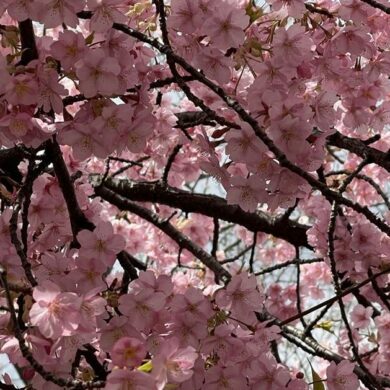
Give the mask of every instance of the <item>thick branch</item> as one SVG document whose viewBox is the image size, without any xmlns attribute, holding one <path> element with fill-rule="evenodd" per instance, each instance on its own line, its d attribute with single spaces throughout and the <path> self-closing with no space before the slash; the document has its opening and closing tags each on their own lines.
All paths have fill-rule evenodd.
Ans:
<svg viewBox="0 0 390 390">
<path fill-rule="evenodd" d="M 335 146 L 339 148 L 346 149 L 362 158 L 367 158 L 369 162 L 375 163 L 390 172 L 390 158 L 389 154 L 383 152 L 377 149 L 368 146 L 361 140 L 345 136 L 338 132 L 336 132 L 328 137 L 327 140 L 328 145 Z"/>
<path fill-rule="evenodd" d="M 231 277 L 228 271 L 226 271 L 216 259 L 190 240 L 188 237 L 183 234 L 167 221 L 162 219 L 156 214 L 151 211 L 136 204 L 122 197 L 104 186 L 95 187 L 96 194 L 102 198 L 120 209 L 129 211 L 137 215 L 143 219 L 151 223 L 166 234 L 182 248 L 187 250 L 200 260 L 204 265 L 214 272 L 215 275 L 218 280 L 228 281 Z"/>
<path fill-rule="evenodd" d="M 94 226 L 85 216 L 79 206 L 73 186 L 72 181 L 63 158 L 61 150 L 55 139 L 49 143 L 47 149 L 50 155 L 51 160 L 53 164 L 54 170 L 64 197 L 67 207 L 69 213 L 73 236 L 76 238 L 78 232 L 84 229 L 93 230 Z"/>
<path fill-rule="evenodd" d="M 212 195 L 196 194 L 170 187 L 165 187 L 158 183 L 151 183 L 143 182 L 135 183 L 127 180 L 107 179 L 102 186 L 116 193 L 131 201 L 148 202 L 163 204 L 175 208 L 180 208 L 182 211 L 190 213 L 197 213 L 240 225 L 253 232 L 263 232 L 287 241 L 296 246 L 304 246 L 311 249 L 306 236 L 307 226 L 299 224 L 290 220 L 286 221 L 271 217 L 267 214 L 263 212 L 253 213 L 246 212 L 236 205 L 230 205 L 222 198 Z M 98 186 L 96 176 L 92 176 L 91 181 L 93 185 Z"/>
</svg>

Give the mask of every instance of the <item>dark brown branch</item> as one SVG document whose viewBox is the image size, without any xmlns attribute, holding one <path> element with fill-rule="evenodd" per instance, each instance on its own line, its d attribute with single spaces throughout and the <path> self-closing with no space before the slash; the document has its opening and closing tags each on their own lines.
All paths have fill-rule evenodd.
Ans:
<svg viewBox="0 0 390 390">
<path fill-rule="evenodd" d="M 127 210 L 137 215 L 143 219 L 151 223 L 162 231 L 178 244 L 178 246 L 189 251 L 207 267 L 214 272 L 217 279 L 226 282 L 230 280 L 230 273 L 224 269 L 217 260 L 201 248 L 191 241 L 188 237 L 184 235 L 171 224 L 167 221 L 162 219 L 156 214 L 149 210 L 140 206 L 137 204 L 126 199 L 104 186 L 95 187 L 95 191 L 98 196 L 119 208 L 121 210 Z"/>
<path fill-rule="evenodd" d="M 358 139 L 352 138 L 345 136 L 338 132 L 336 132 L 326 139 L 328 144 L 339 148 L 348 150 L 362 158 L 367 158 L 369 162 L 375 163 L 390 172 L 390 155 L 372 147 L 367 146 L 364 141 Z"/>
<path fill-rule="evenodd" d="M 117 256 L 120 264 L 124 271 L 124 275 L 122 280 L 121 289 L 121 293 L 125 295 L 128 291 L 128 287 L 130 282 L 138 278 L 138 274 L 133 264 L 133 260 L 131 255 L 124 251 L 122 251 Z M 134 259 L 137 261 L 139 260 Z"/>
<path fill-rule="evenodd" d="M 240 225 L 253 232 L 263 232 L 284 240 L 296 246 L 302 246 L 312 249 L 307 240 L 306 232 L 308 227 L 289 220 L 288 221 L 275 219 L 263 212 L 253 213 L 246 212 L 236 205 L 230 205 L 222 198 L 212 195 L 196 194 L 170 187 L 165 187 L 158 183 L 153 183 L 143 182 L 137 183 L 126 180 L 111 179 L 107 179 L 103 186 L 112 191 L 131 201 L 148 202 L 163 204 L 174 208 L 178 208 L 187 213 L 197 213 Z M 94 186 L 99 185 L 99 177 L 95 176 L 91 176 L 91 181 Z"/>
<path fill-rule="evenodd" d="M 379 277 L 390 273 L 390 269 L 386 269 L 378 273 L 373 274 L 373 275 L 361 282 L 346 289 L 342 291 L 340 295 L 336 295 L 302 312 L 302 316 L 305 316 L 322 308 L 327 305 L 335 303 L 338 299 L 350 294 L 355 290 L 359 289 L 367 284 L 371 283 L 371 281 Z M 296 314 L 296 315 L 290 317 L 280 322 L 283 325 L 288 324 L 300 318 L 300 315 Z"/>
<path fill-rule="evenodd" d="M 317 7 L 315 4 L 307 3 L 305 3 L 305 6 L 307 10 L 313 13 L 317 13 L 328 17 L 331 18 L 335 17 L 334 16 L 331 12 L 326 9 Z"/>
<path fill-rule="evenodd" d="M 314 355 L 325 359 L 329 361 L 333 361 L 338 363 L 346 359 L 346 358 L 335 353 L 322 346 L 312 339 L 307 337 L 303 332 L 291 326 L 285 326 L 277 323 L 277 325 L 281 326 L 281 332 L 282 336 L 287 338 L 288 340 L 292 342 L 291 337 L 292 336 L 298 341 L 297 345 L 301 348 L 306 348 L 305 350 L 309 353 L 313 353 Z M 354 371 L 357 376 L 365 383 L 372 378 L 358 366 L 355 366 Z M 375 378 L 380 385 L 386 387 L 390 387 L 390 378 L 377 376 Z M 314 352 L 310 352 L 311 349 Z"/>
<path fill-rule="evenodd" d="M 161 180 L 163 185 L 166 186 L 168 183 L 168 176 L 171 168 L 173 164 L 176 157 L 180 151 L 180 150 L 182 147 L 182 145 L 181 144 L 177 144 L 174 148 L 172 152 L 168 158 Z"/>
<path fill-rule="evenodd" d="M 218 218 L 214 218 L 213 220 L 214 224 L 213 237 L 212 244 L 211 255 L 216 258 L 217 251 L 218 249 L 219 233 L 219 220 Z"/>
<path fill-rule="evenodd" d="M 390 14 L 390 7 L 385 6 L 385 5 L 378 2 L 374 0 L 360 0 L 363 2 L 375 8 L 379 9 L 384 12 L 388 14 Z"/>
<path fill-rule="evenodd" d="M 35 38 L 32 21 L 29 18 L 19 23 L 19 27 L 21 43 L 22 51 L 21 59 L 19 63 L 21 65 L 27 65 L 31 61 L 38 58 L 38 53 L 36 45 Z"/>
<path fill-rule="evenodd" d="M 85 216 L 79 206 L 73 186 L 73 184 L 64 160 L 62 154 L 61 149 L 54 137 L 53 140 L 48 143 L 47 150 L 53 164 L 54 170 L 64 197 L 70 218 L 71 226 L 75 244 L 78 232 L 84 229 L 93 230 L 94 226 Z"/>
</svg>

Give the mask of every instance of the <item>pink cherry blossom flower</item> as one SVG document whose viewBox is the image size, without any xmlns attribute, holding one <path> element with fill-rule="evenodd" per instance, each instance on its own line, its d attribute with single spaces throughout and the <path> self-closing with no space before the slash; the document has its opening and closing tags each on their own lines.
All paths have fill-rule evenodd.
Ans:
<svg viewBox="0 0 390 390">
<path fill-rule="evenodd" d="M 50 47 L 52 55 L 61 62 L 61 66 L 66 70 L 69 70 L 75 66 L 76 62 L 83 58 L 87 48 L 84 37 L 81 33 L 74 32 L 69 30 L 64 30 L 66 31 L 60 32 L 58 39 Z"/>
<path fill-rule="evenodd" d="M 231 76 L 231 59 L 227 57 L 218 49 L 210 47 L 204 47 L 199 55 L 196 60 L 198 67 L 202 68 L 208 77 L 214 80 L 223 85 L 229 83 Z"/>
<path fill-rule="evenodd" d="M 153 132 L 154 126 L 156 121 L 155 118 L 151 112 L 150 108 L 138 106 L 130 123 L 128 128 L 121 131 L 120 138 L 118 146 L 118 151 L 122 151 L 126 147 L 130 152 L 135 153 L 141 153 L 145 147 L 147 141 Z"/>
<path fill-rule="evenodd" d="M 156 378 L 158 386 L 158 390 L 162 390 L 167 383 L 180 383 L 189 379 L 193 374 L 193 367 L 198 357 L 195 348 L 189 346 L 185 348 L 179 348 L 179 343 L 177 339 L 171 338 L 164 343 L 156 357 L 153 358 L 152 362 L 153 366 L 152 375 Z"/>
<path fill-rule="evenodd" d="M 204 353 L 218 356 L 221 362 L 228 362 L 233 354 L 237 354 L 241 353 L 244 348 L 243 341 L 234 335 L 234 326 L 231 324 L 223 324 L 216 327 L 212 335 L 210 335 L 201 342 L 201 352 Z"/>
<path fill-rule="evenodd" d="M 119 81 L 119 76 L 121 69 L 117 59 L 112 57 L 107 57 L 103 49 L 94 49 L 89 51 L 76 65 L 76 74 L 80 81 L 80 90 L 85 96 L 89 98 L 99 94 L 110 96 L 118 92 L 120 86 Z"/>
<path fill-rule="evenodd" d="M 163 293 L 167 299 L 171 296 L 173 289 L 173 285 L 171 279 L 166 275 L 161 275 L 157 277 L 153 271 L 150 270 L 146 271 L 141 271 L 138 276 L 138 279 L 134 280 L 130 285 L 130 289 L 132 293 L 137 294 L 142 292 L 157 293 L 155 292 Z"/>
<path fill-rule="evenodd" d="M 256 208 L 259 203 L 266 201 L 268 195 L 265 190 L 265 186 L 264 179 L 257 175 L 253 175 L 246 179 L 240 176 L 235 176 L 230 179 L 231 186 L 228 190 L 227 197 L 227 202 L 230 204 L 237 204 L 244 210 L 249 212 L 253 212 Z"/>
<path fill-rule="evenodd" d="M 88 8 L 93 11 L 93 15 L 90 21 L 90 26 L 91 30 L 98 32 L 105 32 L 112 27 L 113 23 L 127 23 L 127 18 L 123 13 L 119 11 L 119 7 L 123 5 L 123 0 L 87 0 Z"/>
<path fill-rule="evenodd" d="M 351 20 L 358 24 L 358 25 L 365 24 L 368 17 L 372 16 L 375 12 L 375 10 L 363 3 L 361 3 L 357 0 L 342 0 L 341 5 L 338 10 L 339 17 L 347 21 Z"/>
<path fill-rule="evenodd" d="M 225 1 L 217 8 L 210 18 L 208 18 L 202 27 L 202 30 L 211 38 L 212 44 L 223 50 L 240 46 L 243 42 L 245 38 L 244 29 L 249 25 L 249 18 L 245 13 L 243 9 L 236 8 L 233 4 Z"/>
<path fill-rule="evenodd" d="M 75 158 L 81 161 L 93 155 L 97 157 L 104 158 L 110 153 L 106 146 L 102 133 L 98 131 L 91 132 L 90 126 L 86 126 L 85 124 L 74 122 L 63 127 L 60 130 L 58 134 L 58 139 L 61 144 L 66 144 L 72 146 L 72 151 Z"/>
<path fill-rule="evenodd" d="M 193 287 L 189 287 L 184 295 L 178 294 L 174 296 L 170 303 L 171 308 L 173 312 L 178 313 L 185 313 L 189 316 L 194 317 L 200 321 L 204 320 L 208 320 L 213 314 L 213 312 L 210 303 L 206 298 L 201 292 L 200 290 Z"/>
<path fill-rule="evenodd" d="M 100 292 L 107 287 L 105 283 L 102 278 L 102 274 L 106 271 L 107 267 L 105 264 L 95 258 L 89 258 L 79 257 L 76 262 L 77 268 L 70 272 L 68 278 L 74 282 L 77 286 L 77 291 L 80 293 L 85 293 L 89 291 L 98 288 Z"/>
<path fill-rule="evenodd" d="M 286 30 L 283 28 L 278 29 L 275 35 L 273 43 L 273 49 L 275 54 L 274 58 L 286 66 L 292 67 L 300 65 L 303 61 L 311 58 L 311 51 L 312 41 L 305 33 L 304 28 L 296 24 L 294 24 Z"/>
<path fill-rule="evenodd" d="M 123 237 L 114 233 L 112 225 L 110 222 L 100 222 L 93 232 L 87 230 L 83 230 L 77 234 L 77 238 L 81 246 L 80 252 L 80 256 L 94 258 L 111 267 L 115 261 L 117 253 L 123 250 L 125 246 L 125 242 Z"/>
<path fill-rule="evenodd" d="M 216 302 L 221 307 L 231 311 L 232 315 L 245 321 L 247 319 L 253 320 L 253 311 L 261 311 L 265 296 L 258 291 L 256 277 L 253 275 L 249 276 L 243 273 L 234 276 L 226 288 L 219 290 L 216 295 Z"/>
<path fill-rule="evenodd" d="M 199 0 L 171 0 L 171 8 L 172 12 L 168 19 L 168 23 L 172 28 L 177 29 L 188 34 L 195 32 L 204 23 L 203 14 L 199 6 Z"/>
<path fill-rule="evenodd" d="M 114 344 L 123 337 L 127 337 L 136 338 L 140 340 L 144 340 L 140 332 L 139 332 L 129 323 L 129 319 L 125 316 L 119 317 L 113 317 L 108 323 L 102 319 L 97 319 L 99 326 L 99 330 L 100 338 L 99 343 L 102 349 L 106 351 L 111 350 Z"/>
<path fill-rule="evenodd" d="M 67 91 L 62 84 L 58 83 L 58 74 L 54 69 L 41 67 L 37 72 L 38 76 L 39 86 L 38 103 L 37 101 L 38 106 L 43 108 L 43 111 L 49 113 L 52 109 L 55 113 L 59 114 L 63 112 L 63 105 L 61 97 L 62 96 L 66 95 Z"/>
<path fill-rule="evenodd" d="M 24 74 L 20 74 L 13 77 L 6 87 L 5 97 L 9 103 L 17 105 L 21 104 L 25 105 L 29 105 L 36 104 L 37 100 L 38 92 L 38 85 L 37 80 L 30 75 Z"/>
<path fill-rule="evenodd" d="M 332 92 L 328 91 L 324 91 L 319 94 L 316 99 L 314 106 L 315 114 L 314 118 L 318 125 L 323 131 L 327 131 L 333 124 L 336 118 L 336 110 L 333 108 L 337 100 L 336 94 Z"/>
<path fill-rule="evenodd" d="M 260 155 L 266 150 L 265 146 L 259 139 L 254 132 L 252 128 L 247 125 L 243 125 L 240 130 L 235 129 L 231 129 L 225 136 L 225 140 L 227 141 L 226 151 L 234 161 L 239 162 L 254 163 L 258 160 Z"/>
<path fill-rule="evenodd" d="M 128 368 L 132 367 L 136 367 L 142 362 L 146 355 L 147 351 L 144 342 L 136 338 L 127 337 L 123 337 L 116 342 L 113 347 L 110 353 L 111 358 L 113 364 L 120 367 L 124 367 Z"/>
<path fill-rule="evenodd" d="M 105 311 L 107 303 L 105 299 L 101 297 L 96 295 L 101 289 L 97 288 L 93 290 L 91 290 L 82 296 L 81 295 L 80 317 L 78 331 L 80 333 L 90 333 L 96 331 L 97 325 L 97 321 L 96 317 L 103 314 Z"/>
<path fill-rule="evenodd" d="M 20 139 L 33 129 L 33 123 L 32 118 L 29 114 L 22 112 L 14 112 L 1 118 L 0 119 L 0 127 L 5 127 L 4 131 L 10 133 L 10 137 L 14 137 L 19 140 Z"/>
<path fill-rule="evenodd" d="M 49 338 L 56 338 L 61 336 L 70 335 L 75 332 L 79 324 L 81 300 L 75 293 L 70 292 L 62 293 L 58 286 L 50 281 L 44 281 L 41 285 L 34 288 L 33 295 L 35 302 L 32 307 L 29 314 L 32 325 L 37 326 L 44 337 Z"/>
<path fill-rule="evenodd" d="M 168 325 L 168 329 L 172 332 L 179 341 L 181 347 L 192 346 L 196 348 L 199 346 L 200 341 L 204 339 L 208 334 L 207 324 L 203 319 L 203 321 L 192 315 L 187 314 L 185 313 L 180 313 L 175 316 L 173 322 Z"/>
<path fill-rule="evenodd" d="M 279 121 L 275 121 L 267 131 L 269 135 L 276 145 L 292 159 L 296 159 L 292 156 L 296 156 L 306 146 L 305 152 L 309 146 L 305 139 L 311 134 L 311 129 L 307 122 L 304 122 L 300 119 L 287 115 L 285 118 Z"/>
<path fill-rule="evenodd" d="M 306 11 L 306 8 L 304 4 L 304 1 L 300 0 L 272 0 L 268 2 L 272 5 L 272 10 L 274 11 L 278 11 L 282 9 L 286 9 L 288 15 L 295 18 L 301 18 Z"/>
<path fill-rule="evenodd" d="M 25 20 L 29 18 L 36 19 L 37 15 L 37 11 L 36 2 L 33 0 L 12 0 L 7 8 L 9 15 L 14 19 L 20 22 Z"/>
<path fill-rule="evenodd" d="M 359 387 L 359 381 L 357 377 L 353 372 L 355 365 L 348 360 L 344 360 L 339 363 L 331 362 L 326 371 L 327 378 L 326 383 L 329 390 L 357 390 Z"/>
<path fill-rule="evenodd" d="M 148 332 L 154 323 L 155 317 L 159 311 L 163 308 L 166 300 L 164 294 L 159 292 L 155 293 L 145 290 L 147 291 L 142 291 L 137 294 L 130 294 L 122 295 L 119 299 L 119 310 L 125 315 L 131 318 L 131 323 L 138 331 Z"/>
<path fill-rule="evenodd" d="M 152 375 L 137 370 L 119 369 L 114 369 L 108 376 L 106 385 L 104 389 L 107 390 L 129 390 L 127 389 L 136 390 L 157 390 L 156 382 Z"/>
<path fill-rule="evenodd" d="M 373 308 L 369 307 L 365 308 L 365 307 L 359 304 L 353 308 L 353 309 L 351 313 L 351 319 L 353 324 L 355 328 L 365 328 L 370 324 L 370 320 L 372 316 L 373 312 Z"/>
<path fill-rule="evenodd" d="M 205 379 L 205 383 L 202 388 L 204 390 L 218 390 L 222 389 L 226 390 L 249 389 L 245 378 L 240 371 L 238 367 L 231 366 L 225 368 L 218 365 L 212 367 L 206 371 Z"/>
<path fill-rule="evenodd" d="M 262 354 L 255 359 L 251 362 L 250 367 L 248 373 L 250 380 L 253 384 L 253 389 L 264 390 L 281 390 L 285 389 L 288 382 L 290 378 L 289 372 L 285 368 L 280 366 L 276 361 L 274 357 L 268 354 Z"/>
<path fill-rule="evenodd" d="M 85 0 L 38 0 L 39 14 L 39 21 L 44 24 L 48 28 L 53 28 L 59 26 L 64 23 L 69 26 L 75 28 L 78 24 L 78 19 L 76 13 L 83 10 L 85 4 Z"/>
<path fill-rule="evenodd" d="M 356 27 L 352 26 L 346 26 L 337 33 L 332 39 L 332 44 L 331 48 L 334 55 L 341 54 L 349 53 L 355 56 L 361 55 L 369 58 L 374 55 L 375 51 L 375 47 L 371 41 L 370 35 Z"/>
</svg>

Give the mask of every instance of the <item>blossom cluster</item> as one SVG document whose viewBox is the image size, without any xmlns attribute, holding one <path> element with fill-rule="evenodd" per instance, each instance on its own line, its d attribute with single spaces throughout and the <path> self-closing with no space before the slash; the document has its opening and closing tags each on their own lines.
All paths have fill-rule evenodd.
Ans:
<svg viewBox="0 0 390 390">
<path fill-rule="evenodd" d="M 262 3 L 246 0 L 20 0 L 0 0 L 0 348 L 20 371 L 23 381 L 35 388 L 60 389 L 63 383 L 109 389 L 163 390 L 272 389 L 304 390 L 319 383 L 329 390 L 355 390 L 390 384 L 389 289 L 390 229 L 389 225 L 388 172 L 390 93 L 390 9 L 372 0 L 321 0 L 315 3 L 298 0 L 268 0 Z M 279 353 L 289 343 L 316 357 L 310 379 L 308 366 Z M 313 304 L 319 304 L 320 315 L 313 314 Z"/>
</svg>

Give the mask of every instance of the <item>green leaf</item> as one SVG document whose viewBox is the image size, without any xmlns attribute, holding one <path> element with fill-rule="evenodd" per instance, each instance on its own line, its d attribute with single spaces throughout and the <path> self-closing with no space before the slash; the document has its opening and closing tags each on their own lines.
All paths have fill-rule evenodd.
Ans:
<svg viewBox="0 0 390 390">
<path fill-rule="evenodd" d="M 325 387 L 322 379 L 321 378 L 314 369 L 312 365 L 309 360 L 309 364 L 311 368 L 312 378 L 313 386 L 313 390 L 325 390 Z"/>
<path fill-rule="evenodd" d="M 150 359 L 149 361 L 148 361 L 139 367 L 138 366 L 138 370 L 143 372 L 147 373 L 151 372 L 153 367 L 152 362 Z"/>
<path fill-rule="evenodd" d="M 318 328 L 322 329 L 328 332 L 332 333 L 333 322 L 329 320 L 325 321 L 323 321 L 317 324 L 315 327 Z"/>
<path fill-rule="evenodd" d="M 263 15 L 263 13 L 262 9 L 257 7 L 250 2 L 249 2 L 246 7 L 246 14 L 249 16 L 250 20 L 250 24 L 251 24 L 258 19 Z"/>
</svg>

